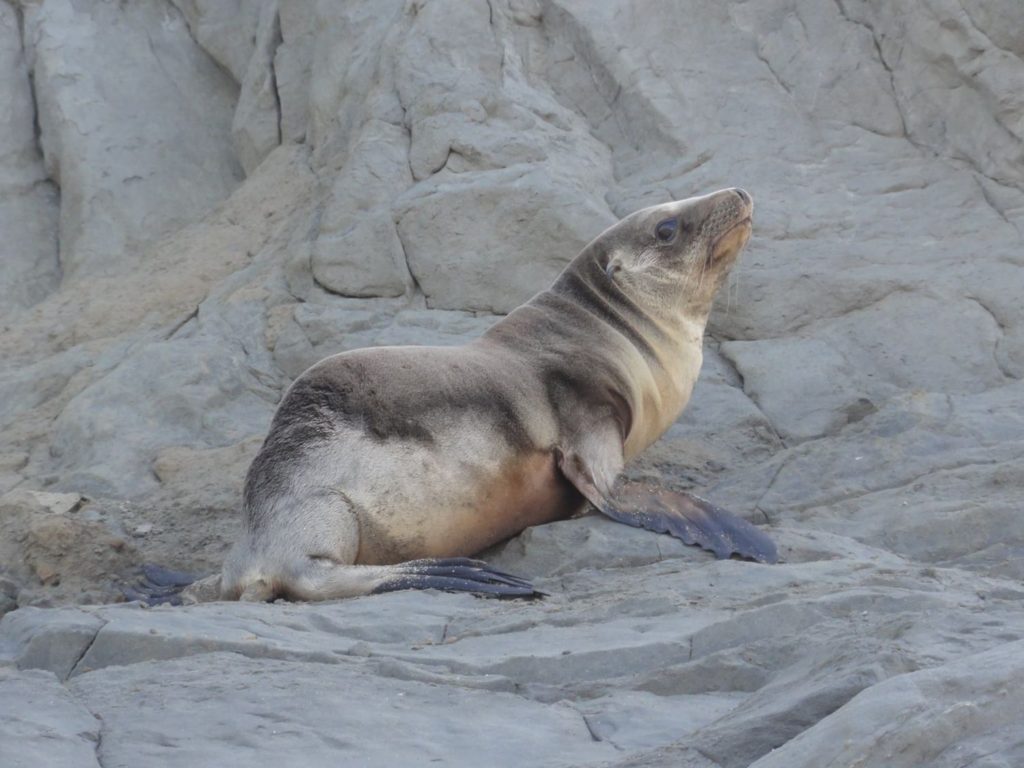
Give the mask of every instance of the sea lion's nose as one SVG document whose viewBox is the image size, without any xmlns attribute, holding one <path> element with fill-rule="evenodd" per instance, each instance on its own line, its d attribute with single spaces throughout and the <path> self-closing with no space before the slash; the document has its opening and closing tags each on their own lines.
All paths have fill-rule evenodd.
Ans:
<svg viewBox="0 0 1024 768">
<path fill-rule="evenodd" d="M 733 188 L 733 192 L 744 202 L 742 203 L 749 205 L 751 202 L 751 198 L 749 194 L 744 190 L 740 188 Z"/>
</svg>

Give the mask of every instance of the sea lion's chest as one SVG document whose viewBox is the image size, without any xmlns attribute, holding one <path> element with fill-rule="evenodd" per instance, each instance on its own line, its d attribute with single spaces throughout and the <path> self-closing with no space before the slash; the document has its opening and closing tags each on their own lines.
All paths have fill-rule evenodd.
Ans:
<svg viewBox="0 0 1024 768">
<path fill-rule="evenodd" d="M 684 350 L 684 354 L 677 355 L 663 363 L 659 370 L 637 386 L 637 394 L 634 399 L 634 422 L 623 448 L 624 460 L 628 462 L 660 438 L 680 416 L 687 404 L 700 373 L 702 361 L 702 350 L 699 343 Z"/>
</svg>

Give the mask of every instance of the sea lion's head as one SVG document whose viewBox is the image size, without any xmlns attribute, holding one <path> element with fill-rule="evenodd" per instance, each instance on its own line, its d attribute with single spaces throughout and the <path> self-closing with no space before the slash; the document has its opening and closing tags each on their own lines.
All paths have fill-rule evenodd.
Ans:
<svg viewBox="0 0 1024 768">
<path fill-rule="evenodd" d="M 753 206 L 750 195 L 742 189 L 730 188 L 707 195 L 667 203 L 643 209 L 631 214 L 605 232 L 592 244 L 601 246 L 592 251 L 607 280 L 636 304 L 655 315 L 680 313 L 703 324 L 707 319 L 714 296 L 750 236 Z"/>
</svg>

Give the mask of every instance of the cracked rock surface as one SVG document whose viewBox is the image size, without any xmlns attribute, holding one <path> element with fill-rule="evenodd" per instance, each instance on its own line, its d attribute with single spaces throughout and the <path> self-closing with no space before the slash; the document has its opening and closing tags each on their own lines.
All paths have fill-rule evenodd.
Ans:
<svg viewBox="0 0 1024 768">
<path fill-rule="evenodd" d="M 582 766 L 1012 766 L 1024 763 L 1024 515 L 1024 14 L 1017 0 L 746 0 L 677 4 L 662 0 L 375 0 L 371 2 L 0 0 L 0 412 L 0 702 L 0 766 L 124 766 L 404 764 Z M 336 351 L 382 344 L 459 344 L 544 286 L 603 226 L 642 206 L 740 184 L 756 198 L 754 237 L 711 317 L 702 376 L 687 412 L 629 473 L 702 494 L 769 528 L 784 562 L 772 567 L 718 560 L 670 539 L 590 516 L 529 530 L 484 555 L 499 567 L 532 578 L 549 597 L 533 603 L 435 593 L 397 593 L 326 604 L 221 604 L 151 609 L 115 602 L 141 561 L 202 573 L 217 569 L 236 531 L 241 481 L 284 389 L 305 367 Z"/>
</svg>

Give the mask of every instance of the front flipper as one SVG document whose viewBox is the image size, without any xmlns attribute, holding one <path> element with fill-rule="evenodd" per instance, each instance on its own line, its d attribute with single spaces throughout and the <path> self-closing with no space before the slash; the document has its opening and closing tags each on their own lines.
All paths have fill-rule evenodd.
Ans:
<svg viewBox="0 0 1024 768">
<path fill-rule="evenodd" d="M 489 596 L 504 597 L 537 598 L 545 594 L 534 589 L 529 582 L 519 577 L 492 568 L 482 561 L 466 558 L 434 558 L 403 562 L 388 568 L 394 573 L 372 591 L 378 593 L 409 589 L 436 589 L 452 592 L 465 591 Z"/>
<path fill-rule="evenodd" d="M 674 536 L 687 544 L 699 546 L 714 553 L 720 560 L 734 555 L 764 563 L 776 563 L 778 559 L 775 543 L 758 528 L 747 521 L 713 504 L 693 495 L 627 481 L 611 484 L 613 462 L 604 461 L 594 468 L 580 453 L 557 450 L 556 457 L 561 471 L 589 502 L 609 518 L 628 525 Z"/>
<path fill-rule="evenodd" d="M 757 527 L 740 517 L 697 496 L 664 488 L 625 481 L 617 485 L 611 498 L 606 500 L 598 509 L 612 519 L 628 525 L 671 535 L 690 545 L 695 545 L 712 552 L 721 559 L 735 555 L 760 562 L 774 564 L 778 559 L 777 549 L 773 541 Z"/>
</svg>

